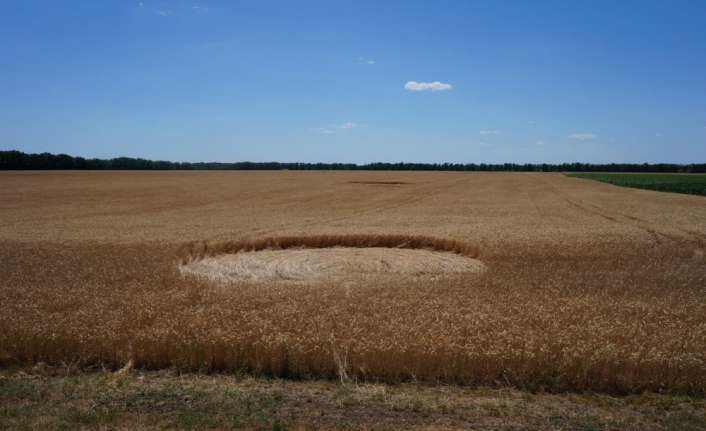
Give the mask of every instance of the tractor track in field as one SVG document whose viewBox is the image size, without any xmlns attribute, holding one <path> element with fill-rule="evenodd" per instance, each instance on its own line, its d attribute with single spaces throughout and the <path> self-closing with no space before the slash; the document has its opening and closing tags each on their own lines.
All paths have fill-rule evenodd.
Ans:
<svg viewBox="0 0 706 431">
<path fill-rule="evenodd" d="M 690 240 L 693 242 L 701 243 L 704 238 L 697 233 L 677 227 L 676 229 L 685 234 L 686 238 L 665 232 L 661 227 L 652 222 L 633 215 L 624 213 L 616 210 L 609 210 L 602 206 L 589 202 L 567 196 L 564 192 L 560 191 L 556 185 L 542 178 L 542 180 L 549 190 L 556 195 L 570 206 L 584 212 L 623 226 L 626 226 L 640 230 L 648 234 L 656 243 L 661 244 L 666 240 L 677 243 L 681 243 Z"/>
</svg>

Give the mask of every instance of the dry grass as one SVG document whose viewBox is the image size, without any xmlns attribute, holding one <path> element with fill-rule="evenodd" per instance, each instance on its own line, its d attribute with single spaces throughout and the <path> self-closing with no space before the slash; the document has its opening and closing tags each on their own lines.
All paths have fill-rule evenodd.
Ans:
<svg viewBox="0 0 706 431">
<path fill-rule="evenodd" d="M 364 381 L 427 381 L 515 387 L 537 390 L 585 390 L 624 393 L 663 391 L 703 395 L 706 391 L 706 271 L 703 252 L 706 235 L 706 199 L 627 189 L 550 174 L 314 173 L 145 173 L 1 174 L 0 258 L 2 310 L 0 314 L 0 358 L 8 364 L 45 362 L 75 366 L 103 365 L 117 369 L 132 361 L 137 368 L 175 367 L 194 370 L 230 370 L 297 378 L 325 377 Z M 460 276 L 433 282 L 388 281 L 351 290 L 337 284 L 261 287 L 251 283 L 227 289 L 180 276 L 179 258 L 267 248 L 349 246 L 410 246 L 478 256 L 489 268 L 482 276 Z M 415 184 L 397 188 L 364 187 L 347 181 L 383 181 L 390 178 Z"/>
<path fill-rule="evenodd" d="M 700 431 L 706 427 L 706 400 L 672 395 L 646 394 L 618 397 L 601 394 L 533 394 L 506 388 L 498 389 L 416 384 L 391 385 L 383 384 L 341 384 L 328 381 L 299 381 L 255 378 L 229 375 L 180 374 L 170 371 L 145 372 L 140 370 L 119 373 L 101 372 L 67 374 L 65 369 L 36 366 L 31 369 L 0 371 L 0 429 L 163 429 L 353 430 L 460 430 L 477 429 L 501 431 L 540 430 L 569 430 Z"/>
</svg>

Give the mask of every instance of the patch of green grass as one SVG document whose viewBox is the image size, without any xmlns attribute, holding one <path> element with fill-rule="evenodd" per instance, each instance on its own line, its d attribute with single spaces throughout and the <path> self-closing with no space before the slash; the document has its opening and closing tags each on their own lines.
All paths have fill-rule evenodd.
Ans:
<svg viewBox="0 0 706 431">
<path fill-rule="evenodd" d="M 58 419 L 60 420 L 59 425 L 63 428 L 68 430 L 71 429 L 82 428 L 97 429 L 114 423 L 118 418 L 117 412 L 107 411 L 97 411 L 75 407 L 71 407 L 62 412 Z"/>
<path fill-rule="evenodd" d="M 568 174 L 568 176 L 589 179 L 605 182 L 616 185 L 621 186 L 645 189 L 666 192 L 693 194 L 706 196 L 706 174 L 678 174 L 646 173 L 578 173 L 576 174 Z"/>
<path fill-rule="evenodd" d="M 38 398 L 37 390 L 33 382 L 29 380 L 7 379 L 0 379 L 0 397 L 4 398 L 27 399 L 33 400 Z"/>
<path fill-rule="evenodd" d="M 176 415 L 176 425 L 178 428 L 189 429 L 200 429 L 215 428 L 221 425 L 220 418 L 211 414 L 200 412 L 186 412 Z"/>
</svg>

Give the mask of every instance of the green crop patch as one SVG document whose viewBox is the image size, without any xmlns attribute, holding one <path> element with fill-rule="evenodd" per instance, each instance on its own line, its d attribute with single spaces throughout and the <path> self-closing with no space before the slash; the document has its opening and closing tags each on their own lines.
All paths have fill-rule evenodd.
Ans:
<svg viewBox="0 0 706 431">
<path fill-rule="evenodd" d="M 568 175 L 574 177 L 596 180 L 620 186 L 638 188 L 666 192 L 693 194 L 706 196 L 706 175 L 702 174 L 683 174 L 643 173 L 578 173 Z"/>
</svg>

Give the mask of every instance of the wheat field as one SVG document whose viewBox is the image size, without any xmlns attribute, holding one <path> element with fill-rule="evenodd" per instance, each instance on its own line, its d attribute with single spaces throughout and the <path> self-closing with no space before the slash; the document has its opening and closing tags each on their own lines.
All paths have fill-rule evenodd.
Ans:
<svg viewBox="0 0 706 431">
<path fill-rule="evenodd" d="M 187 370 L 239 372 L 295 378 L 325 378 L 378 382 L 422 381 L 483 385 L 511 385 L 522 389 L 622 393 L 653 391 L 704 395 L 706 384 L 706 198 L 625 188 L 559 174 L 392 172 L 257 172 L 0 172 L 0 361 L 4 364 L 64 363 L 82 367 L 120 368 L 127 363 L 150 370 L 171 367 Z M 371 279 L 353 286 L 331 280 L 296 283 L 215 282 L 186 275 L 179 268 L 186 262 L 243 250 L 322 248 L 337 246 L 415 248 L 472 256 L 486 267 L 482 273 L 460 273 L 432 279 L 388 278 Z"/>
</svg>

